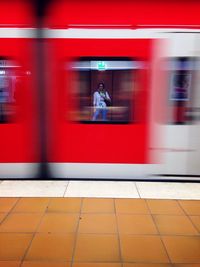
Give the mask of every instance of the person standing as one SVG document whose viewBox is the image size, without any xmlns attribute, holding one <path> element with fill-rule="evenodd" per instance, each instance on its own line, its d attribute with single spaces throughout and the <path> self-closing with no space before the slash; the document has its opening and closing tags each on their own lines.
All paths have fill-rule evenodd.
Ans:
<svg viewBox="0 0 200 267">
<path fill-rule="evenodd" d="M 107 119 L 107 114 L 108 110 L 107 106 L 110 101 L 111 103 L 111 99 L 108 93 L 105 89 L 105 86 L 102 82 L 98 84 L 98 87 L 96 91 L 94 92 L 93 97 L 93 102 L 94 112 L 92 120 L 95 121 L 101 118 L 102 118 L 103 121 L 106 121 Z"/>
</svg>

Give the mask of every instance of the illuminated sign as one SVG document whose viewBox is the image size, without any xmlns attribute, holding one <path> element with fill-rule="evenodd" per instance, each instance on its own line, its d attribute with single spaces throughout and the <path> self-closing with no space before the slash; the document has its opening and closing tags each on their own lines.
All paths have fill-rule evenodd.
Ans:
<svg viewBox="0 0 200 267">
<path fill-rule="evenodd" d="M 99 71 L 104 71 L 106 69 L 106 65 L 104 61 L 100 61 L 97 63 L 97 67 Z"/>
</svg>

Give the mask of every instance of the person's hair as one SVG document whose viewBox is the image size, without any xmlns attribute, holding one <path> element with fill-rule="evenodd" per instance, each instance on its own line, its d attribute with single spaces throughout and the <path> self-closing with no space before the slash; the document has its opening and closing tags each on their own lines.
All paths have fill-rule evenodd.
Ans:
<svg viewBox="0 0 200 267">
<path fill-rule="evenodd" d="M 103 85 L 103 89 L 105 89 L 105 86 L 103 82 L 101 82 L 98 84 L 98 88 L 101 86 L 99 85 Z"/>
</svg>

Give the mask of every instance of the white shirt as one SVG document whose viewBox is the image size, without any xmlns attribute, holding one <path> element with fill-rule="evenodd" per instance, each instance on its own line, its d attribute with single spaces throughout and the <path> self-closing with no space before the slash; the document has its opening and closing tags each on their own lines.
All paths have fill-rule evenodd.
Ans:
<svg viewBox="0 0 200 267">
<path fill-rule="evenodd" d="M 110 99 L 109 95 L 107 91 L 105 93 L 101 92 L 95 91 L 93 97 L 93 106 L 103 108 L 107 106 L 105 102 L 105 99 L 111 100 Z"/>
</svg>

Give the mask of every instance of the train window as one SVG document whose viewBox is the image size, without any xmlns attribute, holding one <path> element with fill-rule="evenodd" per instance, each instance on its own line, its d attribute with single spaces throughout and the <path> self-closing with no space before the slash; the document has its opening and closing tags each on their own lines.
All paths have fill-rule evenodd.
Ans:
<svg viewBox="0 0 200 267">
<path fill-rule="evenodd" d="M 76 112 L 76 116 L 75 120 L 85 123 L 128 123 L 134 120 L 134 116 L 132 106 L 134 99 L 133 91 L 135 90 L 135 83 L 137 70 L 139 67 L 139 62 L 135 60 L 135 61 L 128 58 L 82 58 L 72 63 L 72 68 L 76 75 L 75 74 L 76 79 L 73 91 L 77 92 L 77 97 L 79 104 Z"/>
<path fill-rule="evenodd" d="M 195 95 L 196 79 L 198 71 L 198 66 L 199 64 L 197 58 L 181 57 L 179 58 L 173 58 L 168 60 L 169 83 L 168 106 L 168 123 L 173 124 L 187 124 L 193 122 L 195 118 L 193 110 L 196 110 L 195 103 Z"/>
<path fill-rule="evenodd" d="M 6 58 L 2 57 L 0 57 L 0 123 L 9 123 L 14 121 L 14 118 L 16 114 L 16 107 L 17 103 L 16 99 L 18 79 L 19 77 L 18 69 L 20 66 L 15 62 Z"/>
</svg>

